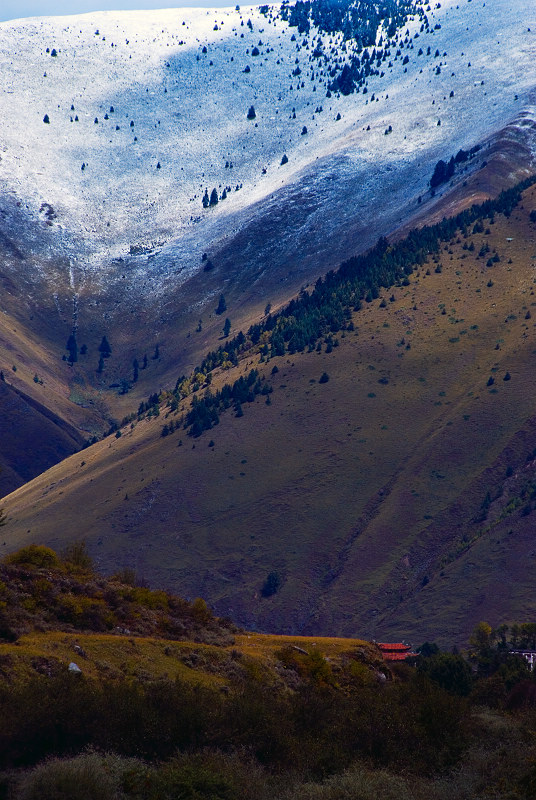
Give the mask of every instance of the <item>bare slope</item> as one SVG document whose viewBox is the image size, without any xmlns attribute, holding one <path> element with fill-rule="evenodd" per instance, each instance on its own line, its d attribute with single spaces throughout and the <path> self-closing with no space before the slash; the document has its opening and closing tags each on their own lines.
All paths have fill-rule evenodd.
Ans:
<svg viewBox="0 0 536 800">
<path fill-rule="evenodd" d="M 487 609 L 493 623 L 525 616 L 534 587 L 523 565 L 530 537 L 521 502 L 509 510 L 509 530 L 520 531 L 515 546 L 500 546 L 500 525 L 496 545 L 475 526 L 488 490 L 493 498 L 509 464 L 522 476 L 526 453 L 534 448 L 532 391 L 535 347 L 533 253 L 535 231 L 528 214 L 536 204 L 536 190 L 530 188 L 509 220 L 500 215 L 446 245 L 439 256 L 412 276 L 408 285 L 399 285 L 354 314 L 355 329 L 338 336 L 338 347 L 273 359 L 257 367 L 273 390 L 270 406 L 257 399 L 239 419 L 227 411 L 216 428 L 193 440 L 180 430 L 162 438 L 162 427 L 182 414 L 141 422 L 65 461 L 4 500 L 10 517 L 4 535 L 6 551 L 36 539 L 60 548 L 74 536 L 85 537 L 104 571 L 131 565 L 154 582 L 209 599 L 219 611 L 249 626 L 291 633 L 362 632 L 377 638 L 387 635 L 463 640 Z M 277 573 L 281 586 L 273 596 L 263 597 L 261 591 L 269 573 Z M 215 386 L 257 363 L 252 356 L 237 368 L 215 377 Z M 479 559 L 478 580 L 467 580 L 467 566 L 473 562 L 472 540 Z M 500 595 L 493 589 L 499 583 L 517 587 Z M 330 381 L 318 382 L 324 371 Z"/>
</svg>

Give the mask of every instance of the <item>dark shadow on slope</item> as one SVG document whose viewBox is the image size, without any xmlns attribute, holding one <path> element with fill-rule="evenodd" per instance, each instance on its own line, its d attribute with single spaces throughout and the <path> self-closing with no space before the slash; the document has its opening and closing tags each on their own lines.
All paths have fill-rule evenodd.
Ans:
<svg viewBox="0 0 536 800">
<path fill-rule="evenodd" d="M 0 464 L 2 468 L 0 475 L 0 496 L 4 496 L 81 448 L 84 442 L 83 437 L 70 425 L 32 398 L 5 382 L 0 380 Z"/>
</svg>

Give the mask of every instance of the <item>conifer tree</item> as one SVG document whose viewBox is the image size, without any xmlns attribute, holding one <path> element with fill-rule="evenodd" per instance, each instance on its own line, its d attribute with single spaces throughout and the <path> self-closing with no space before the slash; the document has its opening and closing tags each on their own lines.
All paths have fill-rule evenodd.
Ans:
<svg viewBox="0 0 536 800">
<path fill-rule="evenodd" d="M 78 348 L 75 336 L 73 332 L 69 337 L 66 344 L 66 348 L 69 352 L 69 362 L 73 363 L 77 362 L 78 358 Z"/>
<path fill-rule="evenodd" d="M 103 358 L 107 358 L 111 356 L 112 351 L 109 343 L 106 336 L 104 335 L 98 349 L 101 354 Z"/>
</svg>

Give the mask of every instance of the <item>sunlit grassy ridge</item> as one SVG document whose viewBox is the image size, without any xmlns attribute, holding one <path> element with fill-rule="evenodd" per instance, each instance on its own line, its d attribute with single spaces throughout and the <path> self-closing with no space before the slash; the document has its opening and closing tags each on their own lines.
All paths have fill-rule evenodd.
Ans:
<svg viewBox="0 0 536 800">
<path fill-rule="evenodd" d="M 106 680 L 131 677 L 146 680 L 174 678 L 206 684 L 219 683 L 249 670 L 281 683 L 275 667 L 278 651 L 288 651 L 287 661 L 305 675 L 317 656 L 322 664 L 326 658 L 339 669 L 346 665 L 351 655 L 372 669 L 386 669 L 378 650 L 363 640 L 273 636 L 242 632 L 229 621 L 215 617 L 201 598 L 190 603 L 165 591 L 150 589 L 139 583 L 131 571 L 125 570 L 109 579 L 97 576 L 83 544 L 73 544 L 61 558 L 52 549 L 38 545 L 31 545 L 6 557 L 0 567 L 0 650 L 3 679 L 10 681 L 33 672 L 49 675 L 58 674 L 72 661 L 78 661 L 85 675 Z"/>
</svg>

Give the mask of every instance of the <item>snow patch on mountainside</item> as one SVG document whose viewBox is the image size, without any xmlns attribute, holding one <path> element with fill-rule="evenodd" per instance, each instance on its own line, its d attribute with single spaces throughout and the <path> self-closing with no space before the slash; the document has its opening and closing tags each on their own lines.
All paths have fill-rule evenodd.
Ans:
<svg viewBox="0 0 536 800">
<path fill-rule="evenodd" d="M 321 252 L 327 269 L 344 255 L 344 228 L 351 225 L 365 237 L 383 226 L 385 233 L 402 218 L 400 208 L 425 193 L 435 162 L 487 138 L 522 111 L 535 84 L 536 14 L 523 0 L 448 1 L 428 13 L 430 30 L 422 32 L 418 17 L 407 26 L 412 44 L 382 67 L 386 74 L 368 79 L 367 93 L 325 97 L 329 79 L 314 63 L 311 44 L 319 32 L 302 35 L 279 18 L 269 19 L 258 7 L 235 9 L 183 9 L 146 12 L 105 12 L 74 17 L 36 18 L 0 24 L 0 212 L 25 223 L 17 234 L 33 252 L 68 257 L 73 288 L 86 278 L 105 282 L 110 270 L 127 271 L 141 288 L 148 273 L 155 291 L 171 276 L 176 285 L 201 267 L 201 253 L 225 248 L 236 237 L 275 214 L 281 222 L 257 254 L 269 267 L 271 257 Z M 214 189 L 228 196 L 212 208 L 202 208 L 203 192 Z M 342 37 L 322 35 L 323 41 L 342 55 Z M 255 106 L 255 119 L 247 119 L 249 106 Z"/>
</svg>

